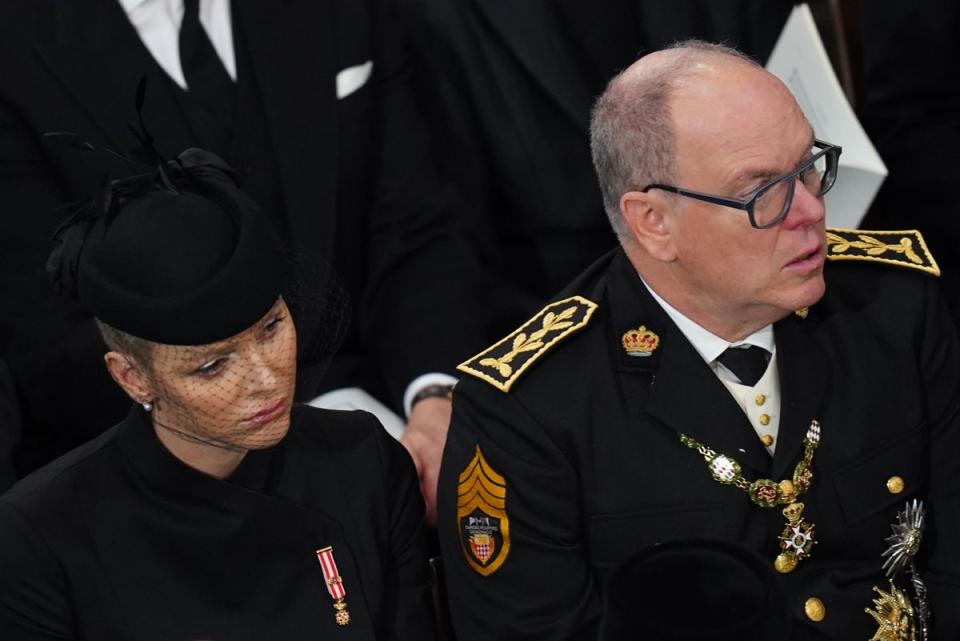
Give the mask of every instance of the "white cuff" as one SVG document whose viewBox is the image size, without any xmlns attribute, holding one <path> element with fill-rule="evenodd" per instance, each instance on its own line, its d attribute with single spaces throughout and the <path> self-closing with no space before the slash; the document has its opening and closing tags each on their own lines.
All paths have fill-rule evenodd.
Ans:
<svg viewBox="0 0 960 641">
<path fill-rule="evenodd" d="M 308 402 L 310 406 L 329 409 L 350 411 L 355 410 L 363 410 L 375 415 L 387 432 L 396 439 L 400 439 L 405 429 L 405 421 L 398 415 L 364 390 L 358 387 L 340 388 L 329 391 Z"/>
</svg>

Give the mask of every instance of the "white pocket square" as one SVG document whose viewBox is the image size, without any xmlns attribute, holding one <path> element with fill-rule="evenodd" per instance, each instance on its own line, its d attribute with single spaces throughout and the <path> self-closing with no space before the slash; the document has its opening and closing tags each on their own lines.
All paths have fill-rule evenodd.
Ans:
<svg viewBox="0 0 960 641">
<path fill-rule="evenodd" d="M 343 99 L 356 91 L 360 88 L 367 82 L 371 75 L 374 63 L 370 60 L 362 64 L 345 68 L 336 74 L 336 89 L 337 99 Z"/>
</svg>

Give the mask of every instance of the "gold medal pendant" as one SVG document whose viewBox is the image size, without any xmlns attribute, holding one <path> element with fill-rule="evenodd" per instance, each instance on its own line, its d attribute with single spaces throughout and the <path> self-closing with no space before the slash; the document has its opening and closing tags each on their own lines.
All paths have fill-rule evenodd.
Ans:
<svg viewBox="0 0 960 641">
<path fill-rule="evenodd" d="M 814 525 L 809 523 L 802 518 L 804 503 L 792 502 L 782 512 L 788 522 L 778 538 L 781 552 L 774 561 L 774 568 L 781 573 L 788 573 L 794 570 L 799 562 L 809 556 L 812 548 L 816 543 L 814 536 Z"/>
<path fill-rule="evenodd" d="M 350 625 L 351 619 L 345 600 L 347 592 L 333 556 L 333 549 L 331 545 L 315 551 L 319 560 L 329 594 L 333 600 L 334 616 L 336 624 L 340 626 Z"/>
<path fill-rule="evenodd" d="M 351 618 L 345 602 L 341 599 L 334 602 L 335 618 L 337 625 L 344 626 L 348 625 L 351 621 Z"/>
</svg>

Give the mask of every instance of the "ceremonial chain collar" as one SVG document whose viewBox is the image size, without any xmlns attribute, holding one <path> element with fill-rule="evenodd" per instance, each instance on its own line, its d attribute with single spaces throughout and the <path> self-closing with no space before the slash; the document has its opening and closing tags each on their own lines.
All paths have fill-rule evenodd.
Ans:
<svg viewBox="0 0 960 641">
<path fill-rule="evenodd" d="M 814 419 L 807 432 L 804 441 L 804 456 L 794 469 L 792 479 L 785 479 L 778 482 L 770 479 L 758 479 L 751 482 L 743 476 L 741 464 L 729 456 L 719 453 L 683 433 L 679 435 L 681 442 L 703 456 L 712 478 L 721 484 L 732 485 L 745 492 L 753 503 L 764 508 L 771 508 L 781 505 L 788 505 L 781 511 L 788 522 L 778 538 L 781 552 L 774 561 L 774 567 L 781 573 L 791 572 L 801 560 L 807 558 L 816 542 L 814 538 L 814 525 L 801 518 L 805 504 L 798 502 L 798 498 L 809 489 L 813 479 L 812 465 L 815 451 L 820 442 L 820 423 Z"/>
</svg>

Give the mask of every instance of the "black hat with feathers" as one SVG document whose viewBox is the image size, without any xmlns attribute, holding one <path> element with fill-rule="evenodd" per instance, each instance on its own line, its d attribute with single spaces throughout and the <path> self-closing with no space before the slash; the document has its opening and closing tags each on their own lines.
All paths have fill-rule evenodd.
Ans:
<svg viewBox="0 0 960 641">
<path fill-rule="evenodd" d="M 241 190 L 239 174 L 214 153 L 192 147 L 170 161 L 161 156 L 142 118 L 145 78 L 136 91 L 137 125 L 130 126 L 138 146 L 127 155 L 86 141 L 71 132 L 47 133 L 45 143 L 110 157 L 122 177 L 105 177 L 92 197 L 65 207 L 70 215 L 53 236 L 55 246 L 47 260 L 47 271 L 54 289 L 78 299 L 90 313 L 117 329 L 154 342 L 197 345 L 219 341 L 254 325 L 282 294 L 297 325 L 298 396 L 312 396 L 314 387 L 345 336 L 350 320 L 349 296 L 329 262 L 320 254 L 284 247 L 265 213 Z"/>
<path fill-rule="evenodd" d="M 197 345 L 224 339 L 249 327 L 269 310 L 283 291 L 283 257 L 278 237 L 261 209 L 236 186 L 233 171 L 217 155 L 198 149 L 189 149 L 172 161 L 163 162 L 156 170 L 120 180 L 108 181 L 96 197 L 83 205 L 55 234 L 57 244 L 46 265 L 55 289 L 77 297 L 88 311 L 108 325 L 141 338 L 166 344 Z"/>
<path fill-rule="evenodd" d="M 159 155 L 142 117 L 146 85 L 143 78 L 136 93 L 138 124 L 130 128 L 139 144 L 129 157 L 85 141 L 70 132 L 47 133 L 45 142 L 118 157 L 130 167 L 126 177 L 115 179 L 108 176 L 93 197 L 73 205 L 73 213 L 54 235 L 55 246 L 47 262 L 47 271 L 55 290 L 77 298 L 89 312 L 112 327 L 141 338 L 166 344 L 197 345 L 224 339 L 252 325 L 267 312 L 281 294 L 284 282 L 283 253 L 279 239 L 262 210 L 238 187 L 238 175 L 224 160 L 210 152 L 192 147 L 170 161 Z"/>
</svg>

